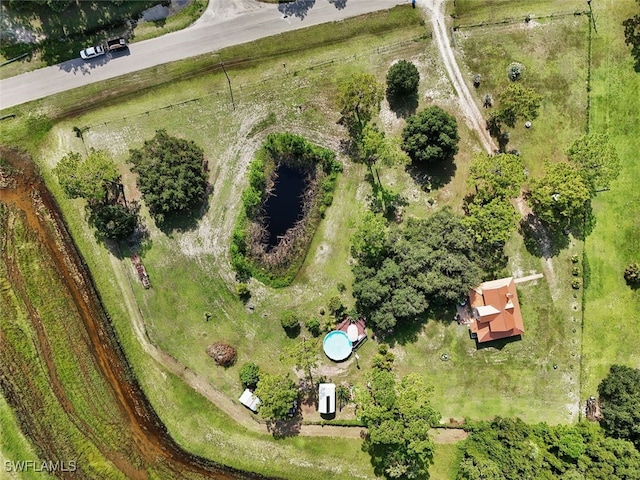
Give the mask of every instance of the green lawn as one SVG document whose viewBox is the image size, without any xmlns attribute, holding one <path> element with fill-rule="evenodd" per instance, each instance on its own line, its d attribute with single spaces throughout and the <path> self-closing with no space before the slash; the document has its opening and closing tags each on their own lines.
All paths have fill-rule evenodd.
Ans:
<svg viewBox="0 0 640 480">
<path fill-rule="evenodd" d="M 629 49 L 624 45 L 622 21 L 638 11 L 638 4 L 631 1 L 607 2 L 607 11 L 595 10 L 598 34 L 594 36 L 592 82 L 591 131 L 607 133 L 620 155 L 622 167 L 619 179 L 611 185 L 611 190 L 598 194 L 593 206 L 597 221 L 595 229 L 586 242 L 586 252 L 591 272 L 589 287 L 586 292 L 584 323 L 584 381 L 582 396 L 596 395 L 598 382 L 606 375 L 612 362 L 638 367 L 640 359 L 637 347 L 640 336 L 636 323 L 640 309 L 640 292 L 631 290 L 624 282 L 623 271 L 627 263 L 640 260 L 640 194 L 637 187 L 640 177 L 640 158 L 638 154 L 638 139 L 640 135 L 640 75 L 634 71 Z"/>
</svg>

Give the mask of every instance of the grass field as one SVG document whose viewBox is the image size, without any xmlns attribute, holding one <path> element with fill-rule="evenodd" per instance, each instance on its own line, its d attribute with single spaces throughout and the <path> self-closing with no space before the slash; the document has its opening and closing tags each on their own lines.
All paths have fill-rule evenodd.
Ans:
<svg viewBox="0 0 640 480">
<path fill-rule="evenodd" d="M 636 347 L 640 341 L 640 334 L 635 323 L 640 313 L 640 293 L 629 288 L 622 277 L 626 264 L 640 259 L 640 195 L 636 186 L 640 180 L 640 159 L 638 155 L 638 137 L 640 133 L 640 75 L 634 71 L 629 49 L 624 45 L 622 21 L 638 11 L 637 3 L 630 1 L 607 2 L 595 10 L 598 34 L 594 35 L 592 80 L 591 131 L 607 133 L 618 151 L 622 166 L 620 177 L 612 185 L 610 191 L 599 193 L 593 205 L 597 220 L 595 230 L 586 241 L 586 252 L 591 272 L 589 286 L 586 291 L 584 322 L 584 382 L 582 396 L 596 395 L 598 384 L 613 363 L 622 363 L 636 368 L 640 366 L 640 355 Z"/>
<path fill-rule="evenodd" d="M 252 311 L 235 297 L 233 275 L 228 264 L 229 235 L 236 216 L 245 168 L 263 137 L 270 131 L 288 129 L 335 150 L 342 135 L 332 98 L 337 81 L 355 71 L 368 71 L 383 80 L 390 63 L 399 57 L 415 61 L 421 73 L 420 108 L 434 102 L 459 116 L 461 146 L 454 171 L 443 174 L 444 186 L 424 192 L 401 166 L 381 172 L 381 180 L 411 200 L 405 215 L 422 216 L 445 203 L 460 209 L 469 158 L 478 147 L 463 121 L 433 45 L 421 37 L 426 31 L 414 17 L 384 30 L 378 17 L 370 16 L 372 35 L 350 26 L 349 43 L 329 42 L 281 58 L 276 56 L 277 47 L 330 38 L 329 28 L 304 31 L 286 37 L 221 52 L 225 59 L 246 59 L 230 69 L 237 109 L 231 109 L 225 77 L 213 68 L 210 56 L 156 69 L 129 80 L 114 94 L 108 82 L 97 106 L 81 105 L 79 113 L 55 124 L 39 161 L 98 283 L 128 356 L 149 398 L 177 440 L 193 452 L 241 467 L 297 479 L 301 471 L 310 478 L 372 476 L 372 470 L 357 441 L 330 441 L 298 437 L 278 441 L 245 431 L 146 356 L 133 336 L 105 248 L 95 242 L 84 222 L 81 202 L 64 200 L 48 170 L 66 151 L 86 148 L 70 129 L 87 126 L 85 146 L 108 149 L 120 163 L 128 198 L 135 198 L 134 180 L 124 162 L 129 152 L 161 127 L 195 141 L 206 150 L 214 192 L 195 228 L 164 234 L 145 216 L 152 238 L 143 258 L 154 287 L 147 292 L 134 283 L 135 295 L 153 342 L 235 399 L 239 395 L 238 368 L 249 359 L 272 371 L 286 371 L 275 354 L 292 342 L 279 327 L 278 312 L 289 307 L 306 316 L 316 314 L 337 291 L 338 281 L 350 285 L 349 240 L 371 188 L 364 181 L 365 167 L 347 162 L 325 220 L 320 225 L 301 271 L 292 286 L 278 291 L 250 282 Z M 435 387 L 434 404 L 445 418 L 519 416 L 527 421 L 566 422 L 578 420 L 579 399 L 592 394 L 612 360 L 637 365 L 635 318 L 640 297 L 625 286 L 621 272 L 628 261 L 637 260 L 640 224 L 637 219 L 637 161 L 633 145 L 638 131 L 638 80 L 620 36 L 619 22 L 631 13 L 634 2 L 607 2 L 607 13 L 596 11 L 599 33 L 594 42 L 591 130 L 609 132 L 625 164 L 621 178 L 593 204 L 598 226 L 585 245 L 591 274 L 584 307 L 584 341 L 580 341 L 581 292 L 571 290 L 571 255 L 581 253 L 582 244 L 577 241 L 547 261 L 528 253 L 518 233 L 508 243 L 509 265 L 505 273 L 520 276 L 541 270 L 546 278 L 518 287 L 526 329 L 523 340 L 477 351 L 465 328 L 449 321 L 449 317 L 433 319 L 422 330 L 402 332 L 393 347 L 398 372 L 420 371 Z M 586 129 L 587 16 L 567 16 L 460 29 L 456 34 L 460 62 L 470 81 L 474 72 L 483 75 L 477 99 L 507 86 L 506 67 L 512 60 L 525 64 L 524 82 L 544 95 L 541 112 L 531 131 L 519 126 L 511 131 L 510 148 L 518 148 L 531 176 L 540 175 L 543 159 L 561 159 L 567 146 Z M 582 2 L 521 2 L 456 0 L 456 22 L 465 25 L 533 14 L 540 17 L 581 8 Z M 98 88 L 91 85 L 81 92 L 71 92 L 16 109 L 18 120 L 5 130 L 13 140 L 24 135 L 27 111 L 61 115 L 73 101 Z M 362 370 L 350 362 L 334 365 L 324 361 L 316 374 L 360 384 L 376 346 L 370 341 L 360 350 Z M 237 365 L 225 370 L 214 366 L 204 351 L 215 340 L 226 340 L 239 348 Z M 439 444 L 431 478 L 453 478 L 456 466 L 456 446 Z M 387 132 L 398 134 L 404 122 L 384 105 L 379 120 Z M 254 127 L 275 113 L 276 123 L 256 133 Z M 178 80 L 152 88 L 160 73 Z M 121 263 L 135 283 L 133 271 L 126 254 Z M 203 321 L 206 310 L 215 314 L 210 322 Z M 260 61 L 258 51 L 274 57 Z M 190 78 L 193 67 L 205 72 Z M 582 350 L 583 386 L 579 387 Z M 349 289 L 341 296 L 350 305 Z"/>
</svg>

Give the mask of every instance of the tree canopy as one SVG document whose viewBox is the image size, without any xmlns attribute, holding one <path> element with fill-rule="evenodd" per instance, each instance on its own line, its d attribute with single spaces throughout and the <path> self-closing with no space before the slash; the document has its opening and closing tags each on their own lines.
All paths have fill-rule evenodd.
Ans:
<svg viewBox="0 0 640 480">
<path fill-rule="evenodd" d="M 360 135 L 365 125 L 369 123 L 374 115 L 378 113 L 383 95 L 383 89 L 374 76 L 370 74 L 362 73 L 357 73 L 339 83 L 338 87 L 337 104 L 343 117 L 343 119 L 352 136 L 357 137 Z"/>
<path fill-rule="evenodd" d="M 577 166 L 586 184 L 591 191 L 592 197 L 598 190 L 608 188 L 612 180 L 618 177 L 620 166 L 620 161 L 614 146 L 610 143 L 607 135 L 596 133 L 582 136 L 574 142 L 567 152 L 568 160 L 572 163 Z"/>
<path fill-rule="evenodd" d="M 478 154 L 474 156 L 470 164 L 467 182 L 469 186 L 474 187 L 476 192 L 475 197 L 476 202 L 483 203 L 488 202 L 497 197 L 508 198 L 514 198 L 518 196 L 525 179 L 523 162 L 520 157 L 515 155 L 502 153 L 496 155 Z"/>
<path fill-rule="evenodd" d="M 516 122 L 519 118 L 529 120 L 537 118 L 542 98 L 535 90 L 525 87 L 519 83 L 512 83 L 504 90 L 498 94 L 499 106 L 496 116 L 500 121 L 510 127 L 514 127 Z"/>
<path fill-rule="evenodd" d="M 138 222 L 137 208 L 130 208 L 120 204 L 104 204 L 100 203 L 91 208 L 89 219 L 89 223 L 96 228 L 99 236 L 110 239 L 125 238 L 129 236 L 134 232 Z"/>
<path fill-rule="evenodd" d="M 387 73 L 386 82 L 386 94 L 391 97 L 408 96 L 417 96 L 420 77 L 417 67 L 413 63 L 406 60 L 400 60 L 390 67 Z"/>
<path fill-rule="evenodd" d="M 549 426 L 543 423 L 530 425 L 518 419 L 496 417 L 493 421 L 473 423 L 470 427 L 470 436 L 461 444 L 462 456 L 456 480 L 518 480 L 524 478 L 574 480 L 582 479 L 599 480 L 640 479 L 640 455 L 629 442 L 605 437 L 597 424 L 586 422 L 570 425 Z"/>
<path fill-rule="evenodd" d="M 275 375 L 264 373 L 261 375 L 254 393 L 261 401 L 259 408 L 259 412 L 263 418 L 270 421 L 285 419 L 298 396 L 298 390 L 292 379 L 287 375 Z"/>
<path fill-rule="evenodd" d="M 447 208 L 437 211 L 425 220 L 408 219 L 405 228 L 392 231 L 378 257 L 359 262 L 354 268 L 354 295 L 359 309 L 367 315 L 372 325 L 381 332 L 392 333 L 398 321 L 412 321 L 425 312 L 430 303 L 439 304 L 455 301 L 466 295 L 469 288 L 479 282 L 481 272 L 477 262 L 473 239 L 470 232 L 463 224 L 461 218 Z"/>
<path fill-rule="evenodd" d="M 532 209 L 537 216 L 551 226 L 563 228 L 582 223 L 583 217 L 588 210 L 591 193 L 579 171 L 572 165 L 566 162 L 552 163 L 546 162 L 546 172 L 542 179 L 532 180 L 529 197 L 531 202 Z"/>
<path fill-rule="evenodd" d="M 158 223 L 162 223 L 167 216 L 185 212 L 204 201 L 207 190 L 207 178 L 204 166 L 204 151 L 193 142 L 168 135 L 165 130 L 158 130 L 152 139 L 145 141 L 142 148 L 130 150 L 130 161 L 134 166 L 131 170 L 138 174 L 137 185 L 142 193 L 151 213 Z"/>
<path fill-rule="evenodd" d="M 600 423 L 608 436 L 632 441 L 636 448 L 640 448 L 640 370 L 622 365 L 612 365 L 608 374 L 601 382 L 598 387 L 598 391 L 602 417 Z"/>
<path fill-rule="evenodd" d="M 285 349 L 281 354 L 281 360 L 292 365 L 298 370 L 303 371 L 307 379 L 311 382 L 313 381 L 312 374 L 312 370 L 317 367 L 319 363 L 318 351 L 318 342 L 314 339 L 308 340 L 304 338 L 299 342 L 297 342 Z"/>
<path fill-rule="evenodd" d="M 389 233 L 387 222 L 383 215 L 367 211 L 362 218 L 352 238 L 352 253 L 357 260 L 362 264 L 369 265 L 377 263 L 380 257 L 384 255 Z"/>
<path fill-rule="evenodd" d="M 398 383 L 390 371 L 377 369 L 373 369 L 368 377 L 368 387 L 357 391 L 356 399 L 358 416 L 369 429 L 363 447 L 369 452 L 377 475 L 383 475 L 388 478 L 408 479 L 419 478 L 428 478 L 428 469 L 433 460 L 435 445 L 428 432 L 432 425 L 439 421 L 440 415 L 430 405 L 432 390 L 418 374 L 409 374 Z"/>
<path fill-rule="evenodd" d="M 476 243 L 494 248 L 504 246 L 509 239 L 515 228 L 516 221 L 518 216 L 513 206 L 508 199 L 497 197 L 485 203 L 472 202 L 465 205 L 466 214 L 462 221 L 464 225 L 472 231 Z"/>
<path fill-rule="evenodd" d="M 85 159 L 80 154 L 73 152 L 62 158 L 53 170 L 57 177 L 59 182 L 65 193 L 70 198 L 86 198 L 90 203 L 104 201 L 107 195 L 108 185 L 119 180 L 120 176 L 113 158 L 105 151 L 92 149 Z"/>
<path fill-rule="evenodd" d="M 456 119 L 451 115 L 438 106 L 431 106 L 409 117 L 402 133 L 403 143 L 402 148 L 414 162 L 424 162 L 428 163 L 439 162 L 452 159 L 458 151 L 458 144 L 459 138 Z"/>
<path fill-rule="evenodd" d="M 640 14 L 637 14 L 632 17 L 627 19 L 623 22 L 625 41 L 626 45 L 631 46 L 631 54 L 634 60 L 634 68 L 636 72 L 640 72 Z M 640 4 L 640 0 L 636 1 Z"/>
</svg>

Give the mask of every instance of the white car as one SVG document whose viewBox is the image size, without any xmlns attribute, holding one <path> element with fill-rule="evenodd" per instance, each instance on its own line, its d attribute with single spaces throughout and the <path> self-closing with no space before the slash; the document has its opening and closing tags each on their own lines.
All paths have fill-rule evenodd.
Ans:
<svg viewBox="0 0 640 480">
<path fill-rule="evenodd" d="M 86 60 L 94 58 L 105 54 L 105 48 L 101 45 L 89 47 L 79 52 L 82 59 Z"/>
</svg>

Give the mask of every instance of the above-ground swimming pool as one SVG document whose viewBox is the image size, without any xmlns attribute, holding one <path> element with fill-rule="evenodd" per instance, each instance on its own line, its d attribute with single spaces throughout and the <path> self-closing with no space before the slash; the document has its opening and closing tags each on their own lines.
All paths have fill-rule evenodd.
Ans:
<svg viewBox="0 0 640 480">
<path fill-rule="evenodd" d="M 335 330 L 328 333 L 324 339 L 323 344 L 323 349 L 325 353 L 331 360 L 340 361 L 348 358 L 352 351 L 352 343 L 344 331 Z"/>
</svg>

